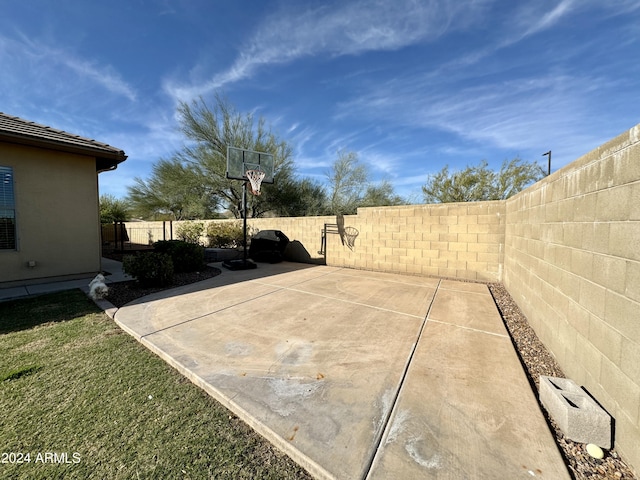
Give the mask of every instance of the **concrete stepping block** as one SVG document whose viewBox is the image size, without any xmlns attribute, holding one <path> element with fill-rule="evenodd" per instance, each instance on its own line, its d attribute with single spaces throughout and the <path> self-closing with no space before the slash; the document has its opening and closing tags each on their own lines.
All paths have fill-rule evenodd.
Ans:
<svg viewBox="0 0 640 480">
<path fill-rule="evenodd" d="M 582 389 L 571 379 L 544 376 L 540 376 L 539 398 L 541 402 L 566 436 L 570 439 L 577 442 L 597 445 L 602 448 L 610 449 L 612 441 L 611 416 L 603 409 Z"/>
</svg>

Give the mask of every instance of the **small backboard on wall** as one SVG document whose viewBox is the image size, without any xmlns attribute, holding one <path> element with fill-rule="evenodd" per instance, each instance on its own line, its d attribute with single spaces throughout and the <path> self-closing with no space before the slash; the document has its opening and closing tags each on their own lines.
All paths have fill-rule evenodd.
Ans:
<svg viewBox="0 0 640 480">
<path fill-rule="evenodd" d="M 249 180 L 245 172 L 249 170 L 259 170 L 265 173 L 262 183 L 274 184 L 274 159 L 272 154 L 243 149 L 235 147 L 227 146 L 227 165 L 226 178 L 247 181 Z"/>
</svg>

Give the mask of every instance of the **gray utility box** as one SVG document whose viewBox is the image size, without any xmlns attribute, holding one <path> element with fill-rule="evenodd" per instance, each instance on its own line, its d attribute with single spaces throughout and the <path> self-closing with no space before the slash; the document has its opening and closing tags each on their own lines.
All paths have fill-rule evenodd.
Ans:
<svg viewBox="0 0 640 480">
<path fill-rule="evenodd" d="M 539 398 L 541 402 L 566 436 L 571 440 L 582 443 L 591 443 L 610 450 L 612 442 L 611 416 L 603 409 L 582 389 L 573 380 L 555 377 L 540 376 Z"/>
</svg>

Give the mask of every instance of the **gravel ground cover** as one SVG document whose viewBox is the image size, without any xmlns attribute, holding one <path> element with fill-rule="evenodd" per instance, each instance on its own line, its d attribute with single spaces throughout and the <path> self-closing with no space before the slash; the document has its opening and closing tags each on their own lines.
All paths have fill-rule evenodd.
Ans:
<svg viewBox="0 0 640 480">
<path fill-rule="evenodd" d="M 503 285 L 499 284 L 489 284 L 489 288 L 499 309 L 525 370 L 538 398 L 539 379 L 540 375 L 551 376 L 565 378 L 565 375 L 554 358 L 538 338 L 526 319 Z M 598 460 L 590 456 L 586 451 L 586 445 L 569 440 L 562 432 L 548 415 L 546 411 L 541 408 L 555 436 L 557 444 L 571 473 L 576 480 L 597 479 L 635 479 L 634 474 L 614 449 L 607 452 L 602 460 Z"/>
<path fill-rule="evenodd" d="M 540 375 L 566 378 L 555 359 L 538 338 L 526 319 L 503 285 L 499 284 L 489 284 L 488 286 L 504 321 L 537 398 Z M 577 480 L 592 480 L 596 479 L 613 480 L 629 480 L 638 478 L 620 457 L 615 449 L 606 452 L 604 459 L 598 460 L 592 457 L 586 452 L 585 445 L 568 440 L 542 407 L 558 446 L 573 477 Z M 140 288 L 134 281 L 110 285 L 108 299 L 115 307 L 120 307 L 131 301 L 163 289 L 161 288 Z M 172 287 L 188 284 L 216 276 L 222 272 L 215 267 L 203 267 L 202 271 L 196 272 L 176 274 Z"/>
</svg>

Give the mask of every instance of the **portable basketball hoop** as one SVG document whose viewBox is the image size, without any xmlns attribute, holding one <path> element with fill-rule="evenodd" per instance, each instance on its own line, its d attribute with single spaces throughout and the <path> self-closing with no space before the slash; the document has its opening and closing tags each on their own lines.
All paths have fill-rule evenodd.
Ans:
<svg viewBox="0 0 640 480">
<path fill-rule="evenodd" d="M 223 262 L 223 266 L 232 270 L 237 270 L 253 269 L 257 266 L 248 259 L 247 222 L 247 186 L 250 182 L 251 193 L 254 195 L 260 195 L 260 189 L 262 184 L 274 184 L 274 159 L 272 154 L 264 152 L 259 152 L 235 147 L 227 146 L 227 165 L 226 178 L 242 181 L 242 201 L 240 213 L 243 219 L 243 258 L 235 260 L 227 260 Z"/>
<path fill-rule="evenodd" d="M 260 189 L 262 181 L 266 174 L 264 171 L 259 170 L 248 170 L 244 173 L 250 182 L 251 186 L 251 193 L 254 195 L 261 195 Z"/>
</svg>

